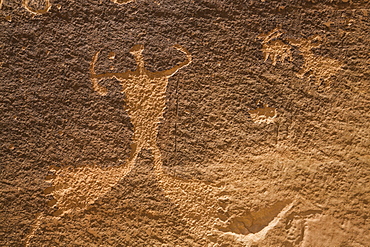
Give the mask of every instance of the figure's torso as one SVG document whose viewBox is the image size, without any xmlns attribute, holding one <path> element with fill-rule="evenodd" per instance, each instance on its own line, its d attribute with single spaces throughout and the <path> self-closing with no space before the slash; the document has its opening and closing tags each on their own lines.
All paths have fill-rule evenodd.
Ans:
<svg viewBox="0 0 370 247">
<path fill-rule="evenodd" d="M 154 77 L 152 78 L 145 74 L 141 75 L 135 76 L 129 79 L 121 79 L 121 84 L 126 97 L 126 102 L 128 113 L 134 126 L 136 138 L 141 139 L 141 141 L 154 141 L 157 134 L 157 130 L 158 124 L 163 116 L 164 110 L 166 103 L 166 99 L 165 97 L 168 81 L 167 77 Z"/>
</svg>

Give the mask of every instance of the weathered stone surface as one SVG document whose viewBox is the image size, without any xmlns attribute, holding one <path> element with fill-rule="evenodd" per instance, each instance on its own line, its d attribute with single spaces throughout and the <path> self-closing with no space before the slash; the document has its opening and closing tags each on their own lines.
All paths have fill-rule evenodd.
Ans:
<svg viewBox="0 0 370 247">
<path fill-rule="evenodd" d="M 370 33 L 369 2 L 365 0 L 283 1 L 256 0 L 252 1 L 230 0 L 175 1 L 163 0 L 102 0 L 78 1 L 56 0 L 1 0 L 0 51 L 0 102 L 1 122 L 0 131 L 0 246 L 316 246 L 368 246 L 370 242 L 369 206 L 370 126 Z"/>
</svg>

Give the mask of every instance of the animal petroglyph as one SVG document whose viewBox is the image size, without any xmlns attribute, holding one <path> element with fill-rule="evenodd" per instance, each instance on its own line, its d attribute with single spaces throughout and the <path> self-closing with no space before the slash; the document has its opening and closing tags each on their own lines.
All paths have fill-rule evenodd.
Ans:
<svg viewBox="0 0 370 247">
<path fill-rule="evenodd" d="M 272 63 L 274 67 L 279 60 L 282 64 L 287 59 L 292 62 L 292 55 L 291 51 L 292 47 L 291 46 L 286 44 L 283 41 L 279 40 L 275 40 L 279 37 L 284 33 L 279 30 L 277 28 L 266 34 L 262 34 L 258 36 L 258 38 L 263 40 L 262 43 L 262 49 L 261 49 L 264 55 L 264 61 L 266 62 L 270 56 Z"/>
<path fill-rule="evenodd" d="M 263 108 L 258 108 L 254 110 L 250 110 L 249 113 L 252 119 L 255 123 L 272 123 L 276 117 L 277 115 L 276 108 L 270 107 L 269 108 L 266 104 Z"/>
<path fill-rule="evenodd" d="M 282 64 L 287 59 L 292 62 L 292 54 L 291 49 L 296 46 L 304 58 L 304 63 L 302 68 L 296 75 L 297 77 L 302 78 L 310 72 L 312 73 L 308 76 L 314 76 L 318 84 L 322 81 L 326 82 L 341 69 L 342 65 L 340 61 L 330 58 L 315 55 L 312 51 L 313 48 L 321 47 L 321 43 L 317 42 L 322 40 L 317 36 L 312 39 L 287 39 L 283 41 L 281 40 L 276 40 L 284 33 L 277 28 L 268 33 L 259 35 L 257 38 L 262 39 L 262 51 L 264 55 L 264 61 L 266 62 L 270 56 L 273 66 L 275 66 L 279 60 Z"/>
<path fill-rule="evenodd" d="M 35 15 L 40 15 L 44 14 L 48 12 L 52 6 L 52 3 L 51 5 L 50 0 L 45 0 L 45 7 L 42 9 L 35 9 L 29 6 L 30 2 L 30 0 L 22 0 L 22 6 L 29 12 Z M 0 8 L 1 10 L 3 3 L 6 1 L 4 0 L 0 0 Z"/>
<path fill-rule="evenodd" d="M 323 44 L 320 44 L 321 38 L 317 36 L 312 39 L 297 39 L 299 40 L 290 39 L 289 42 L 294 46 L 298 47 L 298 49 L 304 57 L 304 63 L 303 67 L 297 74 L 298 77 L 302 78 L 309 72 L 316 77 L 316 81 L 319 82 L 322 80 L 326 82 L 341 69 L 342 65 L 340 61 L 330 58 L 326 57 L 318 56 L 313 53 L 311 49 L 319 47 Z M 315 43 L 317 41 L 320 43 Z"/>
</svg>

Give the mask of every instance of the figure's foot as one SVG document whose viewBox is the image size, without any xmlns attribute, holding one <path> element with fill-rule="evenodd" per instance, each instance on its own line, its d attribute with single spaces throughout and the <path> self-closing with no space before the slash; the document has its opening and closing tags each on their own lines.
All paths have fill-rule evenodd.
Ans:
<svg viewBox="0 0 370 247">
<path fill-rule="evenodd" d="M 51 180 L 53 186 L 48 188 L 44 191 L 47 194 L 51 194 L 54 198 L 54 203 L 48 205 L 55 209 L 54 216 L 60 216 L 72 212 L 77 212 L 85 209 L 107 193 L 125 176 L 131 171 L 132 167 L 131 161 L 129 164 L 118 167 L 103 169 L 96 165 L 86 165 L 75 168 L 69 167 L 55 171 L 55 175 Z"/>
</svg>

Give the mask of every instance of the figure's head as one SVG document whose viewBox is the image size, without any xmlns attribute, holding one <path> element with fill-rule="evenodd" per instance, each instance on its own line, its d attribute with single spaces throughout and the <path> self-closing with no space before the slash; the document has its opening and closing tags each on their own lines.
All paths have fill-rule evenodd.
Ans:
<svg viewBox="0 0 370 247">
<path fill-rule="evenodd" d="M 139 55 L 143 52 L 144 48 L 144 45 L 139 44 L 134 46 L 130 49 L 130 53 L 135 56 Z"/>
</svg>

